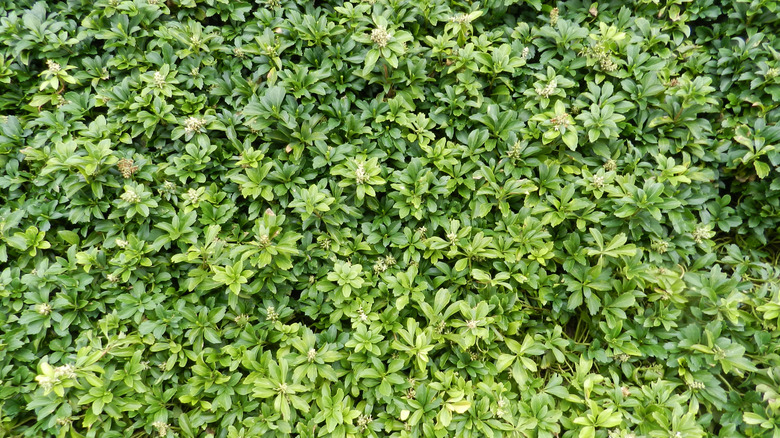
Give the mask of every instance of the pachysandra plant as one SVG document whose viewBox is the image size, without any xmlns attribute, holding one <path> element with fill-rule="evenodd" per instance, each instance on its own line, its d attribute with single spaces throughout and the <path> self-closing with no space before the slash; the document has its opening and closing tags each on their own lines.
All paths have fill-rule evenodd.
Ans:
<svg viewBox="0 0 780 438">
<path fill-rule="evenodd" d="M 382 65 L 385 77 L 388 78 L 388 66 L 394 69 L 398 68 L 399 64 L 399 58 L 404 56 L 407 50 L 406 44 L 412 40 L 413 36 L 407 31 L 391 26 L 387 18 L 383 15 L 373 17 L 372 26 L 366 33 L 356 33 L 352 35 L 353 39 L 370 47 L 365 54 L 363 70 L 363 76 L 371 72 L 380 60 L 387 64 Z"/>
<path fill-rule="evenodd" d="M 498 0 L 467 4 L 453 1 L 121 0 L 78 1 L 0 0 L 0 437 L 118 438 L 415 437 L 659 438 L 780 437 L 780 39 L 776 2 L 658 2 Z"/>
<path fill-rule="evenodd" d="M 541 136 L 543 144 L 548 144 L 560 138 L 567 147 L 572 150 L 576 150 L 578 143 L 578 131 L 573 117 L 567 110 L 565 103 L 561 100 L 557 100 L 553 106 L 553 110 L 534 115 L 531 119 L 531 121 L 539 122 L 539 124 L 544 131 Z"/>
<path fill-rule="evenodd" d="M 376 191 L 373 186 L 379 186 L 384 185 L 386 181 L 381 176 L 382 170 L 378 164 L 379 160 L 377 156 L 366 161 L 365 157 L 361 157 L 344 162 L 334 167 L 331 172 L 334 175 L 342 176 L 343 180 L 338 184 L 342 187 L 346 187 L 355 186 L 357 205 L 361 205 L 366 195 L 372 197 L 376 197 Z"/>
</svg>

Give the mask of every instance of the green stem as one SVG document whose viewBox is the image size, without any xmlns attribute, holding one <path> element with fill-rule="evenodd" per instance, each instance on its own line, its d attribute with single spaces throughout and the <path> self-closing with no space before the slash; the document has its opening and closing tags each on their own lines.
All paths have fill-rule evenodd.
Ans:
<svg viewBox="0 0 780 438">
<path fill-rule="evenodd" d="M 720 379 L 722 381 L 727 385 L 729 389 L 733 391 L 733 387 L 732 386 L 725 378 L 722 374 L 718 374 L 718 376 Z"/>
</svg>

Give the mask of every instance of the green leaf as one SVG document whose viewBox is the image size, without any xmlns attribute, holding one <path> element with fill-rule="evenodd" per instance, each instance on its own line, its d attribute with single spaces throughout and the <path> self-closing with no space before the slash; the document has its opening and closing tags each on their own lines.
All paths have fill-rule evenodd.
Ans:
<svg viewBox="0 0 780 438">
<path fill-rule="evenodd" d="M 581 438 L 595 438 L 595 428 L 592 426 L 584 426 L 580 431 L 578 437 Z"/>
<path fill-rule="evenodd" d="M 562 134 L 562 139 L 564 143 L 569 149 L 573 151 L 577 149 L 578 137 L 577 133 L 574 130 L 570 129 Z"/>
<path fill-rule="evenodd" d="M 769 165 L 763 162 L 759 161 L 754 161 L 753 163 L 757 174 L 760 179 L 766 178 L 765 177 L 769 175 L 770 169 L 771 169 Z"/>
<path fill-rule="evenodd" d="M 757 414 L 750 412 L 747 412 L 743 413 L 743 421 L 748 424 L 753 425 L 758 425 L 763 423 L 768 420 Z"/>
<path fill-rule="evenodd" d="M 371 49 L 367 51 L 365 58 L 365 65 L 363 71 L 363 75 L 370 73 L 373 69 L 376 64 L 378 60 L 380 55 L 379 50 Z"/>
</svg>

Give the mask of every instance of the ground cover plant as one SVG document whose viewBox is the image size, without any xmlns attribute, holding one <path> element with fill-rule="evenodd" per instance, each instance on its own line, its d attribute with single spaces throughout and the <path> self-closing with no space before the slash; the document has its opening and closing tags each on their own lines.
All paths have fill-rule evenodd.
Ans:
<svg viewBox="0 0 780 438">
<path fill-rule="evenodd" d="M 780 171 L 780 11 L 776 0 L 657 0 L 581 2 L 400 0 L 303 2 L 236 0 L 0 0 L 0 437 L 535 437 L 627 438 L 780 437 Z"/>
</svg>

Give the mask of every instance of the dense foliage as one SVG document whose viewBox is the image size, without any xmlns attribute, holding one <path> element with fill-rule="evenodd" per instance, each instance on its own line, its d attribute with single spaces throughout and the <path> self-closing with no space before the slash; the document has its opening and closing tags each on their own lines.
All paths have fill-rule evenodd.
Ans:
<svg viewBox="0 0 780 438">
<path fill-rule="evenodd" d="M 780 124 L 780 12 L 777 0 L 654 0 L 589 2 L 400 0 L 304 2 L 277 0 L 0 0 L 0 437 L 451 437 L 780 437 Z"/>
</svg>

